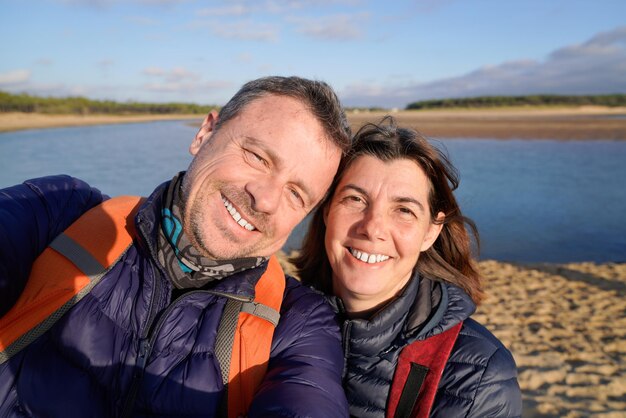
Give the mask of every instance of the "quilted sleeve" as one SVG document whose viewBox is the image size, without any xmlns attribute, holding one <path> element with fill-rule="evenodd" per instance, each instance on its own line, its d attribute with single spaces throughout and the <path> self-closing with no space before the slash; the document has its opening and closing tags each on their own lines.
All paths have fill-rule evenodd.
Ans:
<svg viewBox="0 0 626 418">
<path fill-rule="evenodd" d="M 520 388 L 517 379 L 517 369 L 513 358 L 510 352 L 501 345 L 492 355 L 478 385 L 475 398 L 468 417 L 504 417 L 508 418 L 521 417 L 522 413 L 522 400 Z"/>
<path fill-rule="evenodd" d="M 348 406 L 341 384 L 341 377 L 344 364 L 340 332 L 332 311 L 321 296 L 302 286 L 293 279 L 289 278 L 286 291 L 286 295 L 281 308 L 281 318 L 273 339 L 271 355 L 267 374 L 251 406 L 249 417 L 349 417 Z"/>
<path fill-rule="evenodd" d="M 58 234 L 64 230 L 85 211 L 102 202 L 105 197 L 96 189 L 77 179 L 64 175 L 29 180 L 21 184 L 0 190 L 0 316 L 4 315 L 13 305 L 21 293 L 30 273 L 31 266 L 37 257 Z"/>
</svg>

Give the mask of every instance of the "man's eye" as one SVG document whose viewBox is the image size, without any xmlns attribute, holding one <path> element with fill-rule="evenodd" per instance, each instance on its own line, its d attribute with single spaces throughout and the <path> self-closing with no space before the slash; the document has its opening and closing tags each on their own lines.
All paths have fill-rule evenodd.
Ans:
<svg viewBox="0 0 626 418">
<path fill-rule="evenodd" d="M 259 163 L 264 165 L 267 166 L 267 161 L 255 152 L 249 150 L 245 150 L 246 156 L 254 163 Z"/>
<path fill-rule="evenodd" d="M 290 193 L 295 202 L 300 206 L 304 207 L 304 201 L 302 197 L 299 192 L 295 189 L 290 189 Z"/>
</svg>

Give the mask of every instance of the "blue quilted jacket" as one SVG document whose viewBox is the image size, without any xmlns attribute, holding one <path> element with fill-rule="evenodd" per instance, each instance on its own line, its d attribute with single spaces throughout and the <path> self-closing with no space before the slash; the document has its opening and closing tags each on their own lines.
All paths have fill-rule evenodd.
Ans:
<svg viewBox="0 0 626 418">
<path fill-rule="evenodd" d="M 517 380 L 516 366 L 510 353 L 497 338 L 481 325 L 469 317 L 475 311 L 475 305 L 464 291 L 452 285 L 435 282 L 415 275 L 399 297 L 369 319 L 343 319 L 342 324 L 344 351 L 346 366 L 344 373 L 344 386 L 349 403 L 351 415 L 357 417 L 384 417 L 391 384 L 400 352 L 407 344 L 436 335 L 463 321 L 463 325 L 444 370 L 436 395 L 430 418 L 472 417 L 477 418 L 504 417 L 520 417 L 522 408 L 520 389 Z M 341 318 L 345 318 L 341 299 L 330 297 L 331 302 Z"/>
<path fill-rule="evenodd" d="M 175 416 L 214 417 L 220 403 L 223 390 L 220 369 L 214 354 L 215 338 L 225 299 L 201 290 L 189 292 L 172 302 L 170 282 L 156 260 L 156 236 L 162 191 L 162 185 L 149 198 L 136 217 L 138 236 L 133 246 L 93 289 L 45 334 L 0 366 L 0 417 L 64 417 Z M 343 362 L 339 331 L 332 311 L 321 297 L 288 277 L 279 323 L 274 334 L 268 372 L 251 406 L 250 417 L 275 416 L 339 417 L 348 415 L 348 409 L 340 378 Z M 10 308 L 22 290 L 34 260 L 53 239 L 84 212 L 104 200 L 100 192 L 79 180 L 64 175 L 34 180 L 0 191 L 0 316 Z M 264 266 L 218 280 L 213 290 L 250 295 L 264 270 Z M 139 364 L 145 358 L 143 372 Z"/>
</svg>

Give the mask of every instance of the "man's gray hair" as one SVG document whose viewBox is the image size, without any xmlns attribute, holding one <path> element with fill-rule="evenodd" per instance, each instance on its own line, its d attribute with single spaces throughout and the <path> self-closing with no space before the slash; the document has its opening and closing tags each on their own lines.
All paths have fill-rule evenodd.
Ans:
<svg viewBox="0 0 626 418">
<path fill-rule="evenodd" d="M 289 77 L 272 76 L 257 79 L 244 84 L 241 88 L 220 111 L 218 120 L 215 129 L 219 129 L 221 125 L 234 118 L 241 112 L 246 105 L 255 100 L 270 95 L 280 95 L 290 97 L 298 100 L 307 106 L 322 126 L 329 139 L 345 153 L 349 149 L 351 142 L 351 131 L 344 111 L 333 89 L 326 82 L 311 80 L 293 76 Z"/>
</svg>

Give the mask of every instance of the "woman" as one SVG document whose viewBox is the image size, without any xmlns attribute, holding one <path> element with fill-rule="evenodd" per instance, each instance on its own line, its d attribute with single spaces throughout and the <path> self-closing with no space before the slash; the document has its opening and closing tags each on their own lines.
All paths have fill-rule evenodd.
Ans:
<svg viewBox="0 0 626 418">
<path fill-rule="evenodd" d="M 521 417 L 521 398 L 514 361 L 509 351 L 486 329 L 469 317 L 483 298 L 481 278 L 471 254 L 471 243 L 466 224 L 477 241 L 477 234 L 473 222 L 462 215 L 453 193 L 458 184 L 456 171 L 446 157 L 415 131 L 396 127 L 393 118 L 388 117 L 379 125 L 367 124 L 355 135 L 353 149 L 343 161 L 330 194 L 314 215 L 300 255 L 294 261 L 302 281 L 326 293 L 341 322 L 345 357 L 344 384 L 352 415 L 358 417 L 408 416 L 455 417 Z"/>
</svg>

